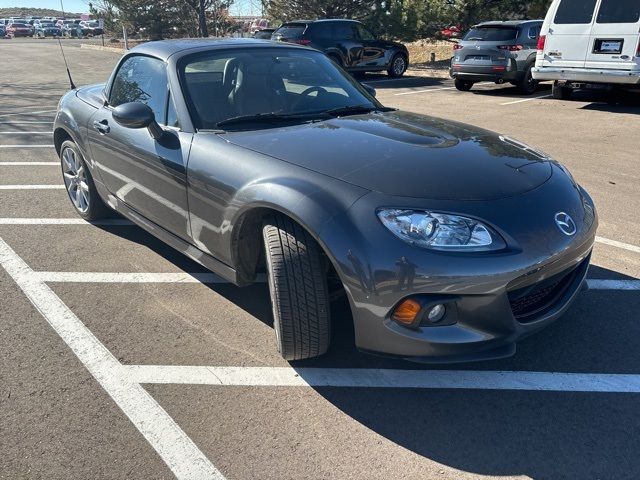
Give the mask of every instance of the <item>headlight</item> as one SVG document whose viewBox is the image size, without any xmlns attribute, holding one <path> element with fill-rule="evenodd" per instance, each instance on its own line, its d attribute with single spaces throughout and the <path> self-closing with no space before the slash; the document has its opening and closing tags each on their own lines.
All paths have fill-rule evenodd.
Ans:
<svg viewBox="0 0 640 480">
<path fill-rule="evenodd" d="M 415 210 L 384 209 L 377 212 L 377 213 L 384 226 L 400 239 L 420 247 L 440 250 L 473 252 L 478 251 L 499 250 L 506 247 L 504 240 L 494 231 L 489 227 L 478 221 L 473 219 L 455 215 Z"/>
</svg>

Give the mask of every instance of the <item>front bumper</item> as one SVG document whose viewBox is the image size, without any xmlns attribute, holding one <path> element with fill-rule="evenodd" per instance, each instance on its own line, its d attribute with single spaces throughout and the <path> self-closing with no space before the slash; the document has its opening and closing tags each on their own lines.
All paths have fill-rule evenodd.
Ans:
<svg viewBox="0 0 640 480">
<path fill-rule="evenodd" d="M 429 209 L 470 215 L 484 220 L 501 234 L 509 246 L 504 252 L 458 254 L 428 251 L 414 247 L 396 238 L 382 226 L 373 225 L 366 218 L 379 205 L 417 209 L 424 200 L 392 199 L 381 194 L 369 194 L 355 204 L 344 219 L 337 218 L 328 226 L 323 239 L 332 252 L 347 252 L 333 259 L 350 300 L 357 348 L 363 351 L 428 363 L 451 363 L 503 358 L 515 353 L 515 342 L 542 329 L 557 320 L 565 313 L 584 286 L 598 223 L 592 201 L 582 189 L 567 187 L 568 179 L 555 174 L 545 185 L 524 195 L 496 201 L 470 202 L 429 201 Z M 421 324 L 418 328 L 407 328 L 391 320 L 392 310 L 404 299 L 415 296 L 431 301 L 435 299 L 447 307 L 447 316 L 436 325 Z M 559 230 L 553 219 L 560 208 L 577 220 L 579 231 L 569 238 Z M 512 235 L 500 229 L 498 225 L 507 225 Z"/>
<path fill-rule="evenodd" d="M 627 85 L 640 85 L 640 71 L 616 70 L 576 68 L 542 67 L 533 67 L 532 72 L 533 78 L 540 81 L 555 80 L 582 83 L 612 84 Z"/>
</svg>

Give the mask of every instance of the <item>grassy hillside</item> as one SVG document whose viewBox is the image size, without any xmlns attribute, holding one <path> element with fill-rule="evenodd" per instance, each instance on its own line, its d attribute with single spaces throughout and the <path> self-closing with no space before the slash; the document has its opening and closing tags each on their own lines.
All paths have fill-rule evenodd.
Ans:
<svg viewBox="0 0 640 480">
<path fill-rule="evenodd" d="M 79 13 L 67 12 L 63 15 L 62 11 L 59 10 L 40 8 L 14 7 L 16 8 L 0 8 L 0 18 L 34 16 L 53 16 L 60 17 L 65 16 L 69 17 L 74 16 L 79 16 Z"/>
</svg>

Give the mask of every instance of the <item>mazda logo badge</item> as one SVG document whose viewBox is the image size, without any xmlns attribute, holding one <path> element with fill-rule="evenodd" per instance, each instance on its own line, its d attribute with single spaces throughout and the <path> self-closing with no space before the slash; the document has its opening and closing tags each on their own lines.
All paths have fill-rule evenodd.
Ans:
<svg viewBox="0 0 640 480">
<path fill-rule="evenodd" d="M 560 212 L 555 215 L 555 221 L 560 230 L 567 236 L 573 236 L 577 232 L 577 228 L 575 223 L 573 219 L 566 212 Z"/>
</svg>

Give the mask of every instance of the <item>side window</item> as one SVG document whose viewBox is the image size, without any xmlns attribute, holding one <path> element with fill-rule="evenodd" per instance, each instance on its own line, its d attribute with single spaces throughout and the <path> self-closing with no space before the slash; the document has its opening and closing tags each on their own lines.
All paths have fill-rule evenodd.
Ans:
<svg viewBox="0 0 640 480">
<path fill-rule="evenodd" d="M 120 67 L 114 80 L 109 99 L 109 104 L 114 107 L 129 102 L 139 102 L 148 105 L 153 111 L 158 122 L 162 123 L 165 118 L 165 110 L 167 98 L 168 83 L 165 63 L 158 59 L 150 57 L 137 55 L 128 58 Z"/>
<path fill-rule="evenodd" d="M 174 101 L 170 92 L 167 104 L 167 111 L 166 126 L 169 126 L 178 128 L 180 127 L 178 119 Z"/>
<path fill-rule="evenodd" d="M 640 19 L 640 2 L 637 0 L 602 0 L 597 18 L 597 23 L 601 24 L 618 23 L 637 23 Z"/>
<path fill-rule="evenodd" d="M 345 22 L 340 22 L 335 24 L 334 29 L 334 40 L 352 40 L 356 38 L 355 31 L 352 24 Z"/>
<path fill-rule="evenodd" d="M 367 28 L 360 24 L 357 24 L 357 31 L 360 39 L 363 40 L 374 40 L 375 38 Z"/>
<path fill-rule="evenodd" d="M 541 26 L 537 25 L 529 28 L 528 37 L 533 40 L 537 40 L 540 34 L 541 30 Z"/>
<path fill-rule="evenodd" d="M 562 0 L 556 12 L 556 15 L 554 21 L 555 24 L 590 24 L 593 19 L 594 11 L 597 0 Z"/>
</svg>

